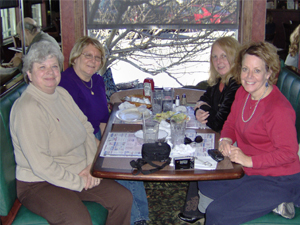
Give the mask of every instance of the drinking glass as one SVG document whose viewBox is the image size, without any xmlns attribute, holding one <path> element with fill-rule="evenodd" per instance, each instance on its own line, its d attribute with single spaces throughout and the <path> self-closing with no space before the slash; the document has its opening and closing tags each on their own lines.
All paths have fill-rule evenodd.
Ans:
<svg viewBox="0 0 300 225">
<path fill-rule="evenodd" d="M 154 89 L 156 90 L 152 91 L 151 100 L 152 107 L 152 111 L 153 115 L 157 115 L 155 114 L 160 113 L 162 112 L 162 105 L 163 93 L 161 89 Z"/>
<path fill-rule="evenodd" d="M 154 143 L 158 141 L 158 139 L 159 123 L 157 121 L 150 119 L 147 120 L 146 119 L 143 125 L 143 135 L 144 143 Z"/>
<path fill-rule="evenodd" d="M 186 120 L 181 121 L 177 121 L 173 119 L 172 118 L 170 122 L 171 132 L 171 140 L 173 145 L 179 145 L 184 143 L 184 140 L 186 128 Z"/>
<path fill-rule="evenodd" d="M 173 88 L 163 88 L 163 112 L 172 111 L 173 109 L 174 90 Z"/>
</svg>

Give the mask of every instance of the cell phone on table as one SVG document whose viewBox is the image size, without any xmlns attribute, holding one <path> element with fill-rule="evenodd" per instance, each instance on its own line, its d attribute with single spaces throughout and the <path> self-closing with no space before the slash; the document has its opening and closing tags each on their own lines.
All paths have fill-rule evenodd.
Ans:
<svg viewBox="0 0 300 225">
<path fill-rule="evenodd" d="M 208 153 L 212 158 L 213 159 L 218 162 L 222 161 L 223 159 L 224 161 L 224 157 L 222 153 L 217 149 L 210 149 L 207 151 Z"/>
</svg>

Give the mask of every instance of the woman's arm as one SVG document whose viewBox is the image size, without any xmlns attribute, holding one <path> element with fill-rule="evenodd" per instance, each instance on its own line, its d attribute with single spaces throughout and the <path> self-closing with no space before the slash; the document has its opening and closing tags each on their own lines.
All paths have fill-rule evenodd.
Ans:
<svg viewBox="0 0 300 225">
<path fill-rule="evenodd" d="M 209 113 L 210 116 L 207 119 L 207 125 L 211 128 L 217 132 L 220 132 L 230 112 L 232 104 L 235 98 L 235 94 L 240 85 L 236 84 L 236 82 L 232 79 L 231 79 L 228 85 L 223 91 L 224 93 L 221 94 L 221 98 L 224 100 L 220 102 L 215 102 L 214 105 L 218 105 L 218 110 L 217 110 L 213 107 L 210 108 Z"/>
<path fill-rule="evenodd" d="M 281 105 L 272 110 L 272 112 L 265 117 L 264 123 L 265 129 L 272 145 L 272 151 L 266 152 L 252 156 L 253 164 L 253 168 L 262 168 L 275 167 L 281 165 L 288 164 L 294 162 L 295 160 L 299 160 L 298 151 L 297 132 L 295 126 L 295 121 L 296 119 L 295 112 L 291 106 L 285 107 Z M 277 99 L 276 104 L 277 104 L 281 101 Z"/>
</svg>

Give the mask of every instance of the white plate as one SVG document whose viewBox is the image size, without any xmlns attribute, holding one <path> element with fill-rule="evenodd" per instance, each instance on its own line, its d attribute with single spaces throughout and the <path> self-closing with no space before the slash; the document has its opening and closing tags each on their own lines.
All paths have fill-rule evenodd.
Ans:
<svg viewBox="0 0 300 225">
<path fill-rule="evenodd" d="M 167 137 L 168 133 L 164 130 L 161 130 L 160 128 L 158 135 L 158 139 L 162 139 Z M 138 138 L 143 139 L 143 130 L 140 130 L 136 132 L 135 133 L 134 135 Z"/>
<path fill-rule="evenodd" d="M 125 109 L 117 111 L 116 116 L 119 119 L 123 121 L 129 122 L 131 121 L 135 121 L 142 120 L 142 113 L 137 110 L 139 109 L 135 108 L 128 108 L 130 109 Z M 145 120 L 151 117 L 152 113 L 151 111 L 147 109 L 144 113 Z"/>
</svg>

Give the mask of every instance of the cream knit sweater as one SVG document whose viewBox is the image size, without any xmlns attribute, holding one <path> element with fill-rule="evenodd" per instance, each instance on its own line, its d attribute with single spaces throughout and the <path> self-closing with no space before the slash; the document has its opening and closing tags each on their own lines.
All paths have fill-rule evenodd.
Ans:
<svg viewBox="0 0 300 225">
<path fill-rule="evenodd" d="M 54 185 L 77 191 L 81 191 L 85 185 L 84 181 L 78 174 L 92 162 L 96 152 L 96 148 L 95 138 L 93 134 L 93 128 L 67 91 L 61 87 L 57 87 L 55 93 L 50 95 L 45 93 L 38 89 L 34 85 L 30 84 L 20 97 L 15 102 L 12 108 L 10 116 L 10 130 L 13 144 L 16 163 L 16 178 L 21 181 L 30 182 L 46 181 Z"/>
</svg>

